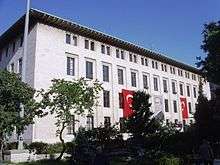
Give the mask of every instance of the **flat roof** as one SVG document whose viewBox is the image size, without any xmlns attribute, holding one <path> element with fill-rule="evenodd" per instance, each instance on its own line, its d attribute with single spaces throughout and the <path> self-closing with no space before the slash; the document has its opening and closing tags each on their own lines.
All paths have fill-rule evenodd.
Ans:
<svg viewBox="0 0 220 165">
<path fill-rule="evenodd" d="M 80 35 L 108 44 L 140 55 L 151 58 L 170 65 L 193 72 L 194 73 L 201 74 L 200 70 L 190 65 L 183 63 L 158 52 L 147 49 L 127 41 L 118 38 L 105 33 L 99 31 L 79 24 L 72 21 L 61 18 L 57 16 L 52 15 L 46 12 L 35 9 L 30 9 L 30 19 L 29 26 L 32 27 L 37 23 L 42 23 L 48 25 L 67 31 L 79 34 Z M 17 20 L 11 27 L 0 36 L 0 49 L 4 47 L 20 34 L 22 34 L 24 30 L 25 14 Z"/>
</svg>

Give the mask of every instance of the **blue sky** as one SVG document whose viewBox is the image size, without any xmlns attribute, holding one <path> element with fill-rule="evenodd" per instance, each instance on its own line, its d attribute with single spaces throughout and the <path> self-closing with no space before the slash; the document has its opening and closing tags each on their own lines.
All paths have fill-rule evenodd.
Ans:
<svg viewBox="0 0 220 165">
<path fill-rule="evenodd" d="M 202 37 L 201 33 L 203 28 L 203 24 L 212 21 L 220 20 L 220 0 L 32 0 L 31 7 L 43 10 L 55 15 L 62 17 L 115 36 L 153 50 L 158 51 L 183 62 L 194 65 L 196 56 L 204 56 L 204 54 L 200 48 Z M 25 0 L 0 0 L 0 35 L 23 14 L 25 10 Z"/>
</svg>

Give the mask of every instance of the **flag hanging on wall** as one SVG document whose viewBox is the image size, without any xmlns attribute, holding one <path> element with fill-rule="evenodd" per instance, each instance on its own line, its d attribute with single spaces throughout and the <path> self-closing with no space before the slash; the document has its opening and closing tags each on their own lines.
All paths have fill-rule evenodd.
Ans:
<svg viewBox="0 0 220 165">
<path fill-rule="evenodd" d="M 183 119 L 187 119 L 188 117 L 188 111 L 187 106 L 187 102 L 186 98 L 180 98 L 181 106 L 182 113 L 182 117 Z"/>
<path fill-rule="evenodd" d="M 133 113 L 132 106 L 133 96 L 134 92 L 129 90 L 122 89 L 123 100 L 124 104 L 123 111 L 123 117 L 126 118 L 130 117 Z"/>
</svg>

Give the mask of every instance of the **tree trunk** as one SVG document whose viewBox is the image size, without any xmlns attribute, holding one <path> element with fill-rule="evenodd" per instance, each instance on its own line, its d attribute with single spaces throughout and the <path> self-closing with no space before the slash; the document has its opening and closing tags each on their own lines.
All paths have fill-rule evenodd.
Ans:
<svg viewBox="0 0 220 165">
<path fill-rule="evenodd" d="M 62 135 L 65 128 L 65 123 L 62 123 L 62 127 L 60 133 L 59 134 L 59 138 L 62 144 L 62 148 L 63 147 L 61 152 L 58 158 L 57 159 L 57 160 L 61 160 L 64 153 L 66 149 L 66 146 L 63 138 Z"/>
<path fill-rule="evenodd" d="M 3 160 L 4 160 L 3 155 L 3 139 L 1 135 L 0 136 L 0 165 Z"/>
</svg>

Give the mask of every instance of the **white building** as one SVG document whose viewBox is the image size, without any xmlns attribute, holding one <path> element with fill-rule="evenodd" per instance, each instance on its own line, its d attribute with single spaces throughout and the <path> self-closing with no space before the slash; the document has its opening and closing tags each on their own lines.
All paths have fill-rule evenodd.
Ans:
<svg viewBox="0 0 220 165">
<path fill-rule="evenodd" d="M 28 38 L 28 57 L 26 63 L 26 74 L 25 81 L 35 89 L 48 88 L 51 84 L 51 80 L 55 78 L 63 78 L 69 80 L 85 77 L 89 79 L 97 79 L 103 83 L 104 90 L 100 95 L 100 105 L 95 109 L 93 117 L 81 117 L 75 116 L 75 118 L 80 118 L 80 122 L 73 125 L 68 128 L 65 133 L 65 138 L 70 139 L 73 137 L 72 132 L 80 126 L 89 127 L 100 125 L 100 123 L 109 123 L 113 124 L 120 121 L 123 116 L 123 110 L 120 105 L 119 97 L 122 89 L 135 90 L 145 90 L 150 93 L 152 105 L 151 110 L 155 112 L 162 109 L 165 117 L 166 122 L 184 122 L 188 124 L 193 121 L 193 114 L 195 111 L 195 106 L 197 99 L 199 72 L 196 68 L 175 60 L 156 52 L 151 51 L 131 43 L 106 34 L 44 12 L 34 9 L 30 9 L 30 28 Z M 22 74 L 21 72 L 23 63 L 22 58 L 23 47 L 22 42 L 25 16 L 22 16 L 19 20 L 6 31 L 0 38 L 0 68 L 6 68 L 10 71 Z M 52 143 L 59 140 L 55 135 L 56 129 L 53 116 L 49 115 L 40 119 L 35 118 L 35 124 L 30 126 L 25 133 L 24 137 L 26 141 L 42 141 Z M 186 98 L 189 112 L 189 118 L 183 121 L 180 102 L 181 97 Z M 210 91 L 208 82 L 204 87 L 204 91 L 207 97 L 210 98 Z"/>
</svg>

